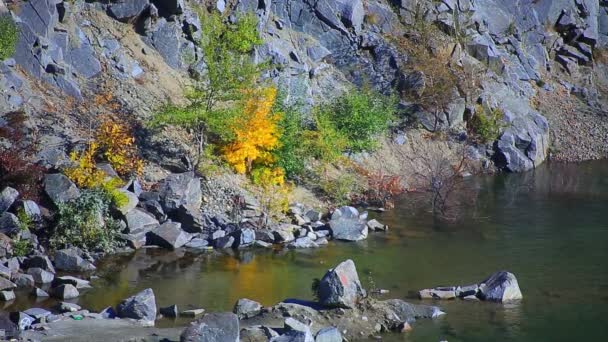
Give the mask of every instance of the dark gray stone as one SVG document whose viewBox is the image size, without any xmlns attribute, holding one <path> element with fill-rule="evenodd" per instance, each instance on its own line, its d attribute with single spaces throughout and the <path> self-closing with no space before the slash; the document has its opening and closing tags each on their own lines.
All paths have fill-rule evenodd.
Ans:
<svg viewBox="0 0 608 342">
<path fill-rule="evenodd" d="M 157 228 L 147 234 L 148 244 L 150 244 L 169 249 L 176 249 L 182 247 L 192 239 L 192 235 L 181 229 L 181 224 L 177 222 L 167 221 Z"/>
<path fill-rule="evenodd" d="M 260 303 L 246 298 L 240 298 L 235 304 L 233 311 L 240 319 L 244 319 L 253 317 L 259 314 L 263 307 Z"/>
<path fill-rule="evenodd" d="M 33 276 L 29 274 L 19 273 L 17 273 L 17 274 L 13 276 L 12 280 L 18 288 L 30 288 L 35 286 L 35 281 Z"/>
<path fill-rule="evenodd" d="M 135 208 L 127 213 L 126 217 L 127 228 L 124 233 L 135 234 L 146 233 L 153 230 L 159 226 L 159 222 L 150 214 L 138 208 Z"/>
<path fill-rule="evenodd" d="M 16 297 L 14 291 L 10 290 L 1 290 L 0 293 L 0 301 L 2 301 L 6 302 L 14 300 Z"/>
<path fill-rule="evenodd" d="M 242 229 L 237 231 L 233 234 L 235 237 L 235 247 L 246 247 L 252 245 L 256 238 L 256 233 L 253 229 L 249 228 L 245 228 L 247 229 Z"/>
<path fill-rule="evenodd" d="M 334 268 L 329 270 L 320 281 L 318 289 L 318 294 L 320 303 L 329 307 L 334 307 L 353 308 L 362 299 L 366 296 L 366 291 L 361 285 L 354 262 L 350 259 L 341 263 Z"/>
<path fill-rule="evenodd" d="M 200 182 L 200 178 L 196 177 L 191 171 L 186 173 L 176 174 L 169 175 L 164 181 L 159 191 L 160 202 L 167 214 L 176 211 L 182 205 L 189 208 L 200 208 L 202 201 L 202 195 Z"/>
<path fill-rule="evenodd" d="M 71 276 L 58 276 L 60 277 L 55 277 L 55 278 L 52 283 L 52 286 L 55 287 L 65 284 L 69 284 L 74 286 L 78 289 L 87 289 L 92 288 L 89 281 Z"/>
<path fill-rule="evenodd" d="M 320 246 L 314 241 L 314 240 L 307 236 L 306 236 L 299 238 L 294 241 L 289 243 L 287 246 L 289 248 L 297 249 L 312 248 L 316 248 Z"/>
<path fill-rule="evenodd" d="M 262 230 L 256 230 L 255 232 L 255 236 L 256 240 L 262 241 L 268 243 L 274 243 L 275 239 L 273 232 L 269 230 L 265 229 L 260 229 Z"/>
<path fill-rule="evenodd" d="M 240 333 L 239 328 L 239 320 L 236 314 L 230 313 L 210 313 L 212 314 L 207 314 L 193 323 L 183 331 L 180 337 L 180 342 L 238 342 Z"/>
<path fill-rule="evenodd" d="M 54 278 L 54 274 L 45 270 L 41 268 L 35 267 L 27 269 L 27 273 L 32 276 L 36 284 L 47 284 L 52 282 Z"/>
<path fill-rule="evenodd" d="M 39 288 L 35 288 L 32 293 L 33 295 L 34 296 L 39 298 L 44 297 L 49 297 L 49 294 L 45 291 Z"/>
<path fill-rule="evenodd" d="M 334 212 L 329 223 L 333 233 L 333 237 L 338 240 L 357 241 L 366 239 L 368 234 L 368 228 L 366 222 L 360 218 L 357 209 L 350 207 L 341 207 Z"/>
<path fill-rule="evenodd" d="M 44 188 L 46 193 L 49 197 L 56 205 L 64 203 L 77 198 L 80 196 L 80 192 L 76 185 L 68 178 L 62 174 L 46 174 L 44 180 Z"/>
<path fill-rule="evenodd" d="M 61 302 L 54 306 L 55 310 L 61 313 L 73 312 L 80 311 L 81 307 L 78 305 L 73 303 L 65 302 Z"/>
<path fill-rule="evenodd" d="M 70 284 L 63 284 L 51 289 L 52 296 L 56 298 L 61 300 L 65 300 L 77 298 L 80 294 L 76 287 Z"/>
<path fill-rule="evenodd" d="M 24 313 L 31 317 L 32 317 L 37 320 L 39 320 L 42 318 L 49 316 L 51 313 L 50 311 L 40 308 L 32 308 L 25 310 Z"/>
<path fill-rule="evenodd" d="M 37 204 L 36 202 L 29 200 L 24 200 L 22 206 L 23 204 L 23 209 L 25 213 L 31 220 L 35 222 L 39 222 L 41 219 L 41 212 L 40 208 Z"/>
<path fill-rule="evenodd" d="M 35 320 L 34 318 L 22 312 L 11 312 L 9 316 L 11 321 L 16 324 L 19 330 L 22 331 L 26 330 L 32 325 Z"/>
<path fill-rule="evenodd" d="M 90 262 L 86 260 L 81 257 L 82 253 L 83 252 L 76 248 L 70 248 L 68 249 L 58 250 L 54 256 L 54 260 L 55 266 L 58 270 L 76 272 L 83 272 L 92 271 L 97 268 Z"/>
<path fill-rule="evenodd" d="M 182 29 L 177 22 L 168 22 L 164 17 L 158 20 L 153 28 L 147 32 L 147 36 L 145 40 L 148 44 L 156 49 L 170 67 L 177 69 L 181 67 L 180 52 L 180 48 L 182 36 Z"/>
<path fill-rule="evenodd" d="M 182 229 L 190 233 L 198 233 L 202 232 L 204 219 L 201 211 L 199 207 L 181 205 L 178 209 L 176 215 L 176 220 L 182 224 Z"/>
<path fill-rule="evenodd" d="M 167 307 L 161 308 L 159 310 L 160 314 L 164 316 L 165 317 L 171 318 L 175 318 L 178 317 L 179 312 L 177 306 L 178 305 L 172 305 Z"/>
<path fill-rule="evenodd" d="M 45 255 L 38 255 L 27 258 L 23 262 L 23 269 L 34 268 L 40 268 L 54 274 L 56 272 L 50 259 Z"/>
<path fill-rule="evenodd" d="M 184 245 L 185 247 L 193 249 L 207 249 L 209 246 L 209 241 L 205 239 L 201 238 L 194 238 Z"/>
<path fill-rule="evenodd" d="M 479 295 L 481 299 L 491 301 L 502 303 L 521 300 L 523 297 L 516 278 L 512 273 L 505 271 L 500 271 L 495 273 L 479 284 Z"/>
<path fill-rule="evenodd" d="M 214 247 L 218 249 L 225 249 L 232 248 L 234 245 L 235 240 L 234 237 L 230 236 L 225 236 L 213 241 L 214 242 Z"/>
<path fill-rule="evenodd" d="M 100 312 L 100 315 L 105 319 L 113 319 L 117 317 L 117 314 L 113 307 L 107 307 Z"/>
<path fill-rule="evenodd" d="M 118 317 L 123 318 L 130 318 L 140 320 L 147 322 L 154 322 L 157 312 L 157 310 L 154 293 L 152 289 L 148 288 L 140 292 L 135 295 L 124 300 L 117 306 Z"/>
<path fill-rule="evenodd" d="M 149 6 L 149 0 L 119 0 L 121 1 L 109 4 L 108 9 L 108 13 L 114 18 L 124 22 L 128 22 L 132 18 L 140 16 Z"/>
<path fill-rule="evenodd" d="M 19 221 L 16 215 L 9 212 L 6 212 L 0 215 L 0 233 L 9 235 L 13 236 L 14 234 L 18 233 L 20 229 L 19 226 Z"/>
</svg>

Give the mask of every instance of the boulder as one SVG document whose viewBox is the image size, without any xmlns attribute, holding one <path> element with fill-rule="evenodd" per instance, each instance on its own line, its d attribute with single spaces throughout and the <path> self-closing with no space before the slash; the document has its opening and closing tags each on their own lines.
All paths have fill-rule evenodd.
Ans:
<svg viewBox="0 0 608 342">
<path fill-rule="evenodd" d="M 135 295 L 124 300 L 117 306 L 117 313 L 119 318 L 131 318 L 153 324 L 157 314 L 157 310 L 154 293 L 152 289 L 148 288 L 140 292 Z"/>
<path fill-rule="evenodd" d="M 14 291 L 10 290 L 3 290 L 1 291 L 0 292 L 0 301 L 4 301 L 6 302 L 14 300 L 16 297 Z"/>
<path fill-rule="evenodd" d="M 0 258 L 4 258 L 13 253 L 12 243 L 12 239 L 5 234 L 1 232 L 0 233 Z M 0 220 L 0 227 L 2 227 L 1 218 Z M 17 266 L 19 266 L 19 263 L 17 263 Z"/>
<path fill-rule="evenodd" d="M 287 245 L 288 248 L 298 249 L 313 248 L 318 248 L 319 246 L 314 240 L 307 236 L 306 236 L 299 238 L 292 242 Z"/>
<path fill-rule="evenodd" d="M 182 206 L 193 208 L 200 208 L 202 201 L 202 195 L 200 178 L 196 177 L 193 172 L 185 172 L 187 173 L 176 174 L 172 174 L 167 177 L 159 190 L 160 202 L 167 214 L 174 212 Z"/>
<path fill-rule="evenodd" d="M 138 208 L 135 208 L 127 213 L 126 217 L 127 228 L 125 232 L 129 234 L 137 234 L 146 233 L 158 227 L 159 223 L 153 216 L 146 212 Z"/>
<path fill-rule="evenodd" d="M 523 297 L 516 278 L 512 273 L 505 271 L 500 271 L 493 274 L 479 285 L 479 297 L 484 300 L 492 301 L 501 303 L 521 300 Z"/>
<path fill-rule="evenodd" d="M 149 0 L 120 0 L 120 1 L 109 4 L 107 9 L 109 15 L 118 20 L 123 22 L 127 22 L 131 19 L 139 16 L 148 8 L 149 4 Z"/>
<path fill-rule="evenodd" d="M 367 223 L 368 228 L 373 231 L 384 231 L 388 230 L 388 226 L 381 223 L 375 219 L 371 219 L 373 220 L 369 220 Z"/>
<path fill-rule="evenodd" d="M 58 250 L 55 254 L 54 259 L 55 267 L 59 270 L 73 272 L 83 272 L 92 271 L 97 268 L 90 262 L 86 260 L 81 257 L 82 252 L 77 248 L 67 248 L 69 249 Z"/>
<path fill-rule="evenodd" d="M 206 315 L 190 324 L 182 333 L 180 337 L 180 342 L 238 342 L 240 333 L 239 328 L 239 320 L 236 314 L 232 313 L 212 313 Z"/>
<path fill-rule="evenodd" d="M 198 233 L 202 232 L 203 225 L 204 219 L 201 211 L 199 207 L 181 205 L 178 209 L 175 215 L 177 221 L 181 223 L 182 229 L 189 233 Z"/>
<path fill-rule="evenodd" d="M 59 303 L 53 307 L 54 309 L 55 310 L 61 313 L 72 312 L 80 311 L 81 307 L 78 305 L 73 303 L 65 302 L 61 302 Z"/>
<path fill-rule="evenodd" d="M 3 265 L 4 264 L 0 264 L 0 277 L 3 277 L 7 279 L 10 279 L 12 274 L 12 270 L 8 267 Z"/>
<path fill-rule="evenodd" d="M 349 241 L 358 241 L 366 239 L 368 235 L 368 228 L 365 220 L 360 219 L 357 209 L 352 207 L 342 207 L 333 212 L 329 225 L 331 227 L 334 239 Z"/>
<path fill-rule="evenodd" d="M 209 248 L 209 244 L 208 240 L 201 238 L 194 238 L 184 245 L 185 247 L 193 249 L 205 249 Z"/>
<path fill-rule="evenodd" d="M 12 277 L 12 280 L 18 288 L 30 288 L 35 286 L 35 283 L 33 275 L 21 273 L 18 273 Z"/>
<path fill-rule="evenodd" d="M 35 288 L 32 292 L 32 295 L 38 298 L 47 297 L 49 297 L 49 294 L 45 291 L 39 288 Z"/>
<path fill-rule="evenodd" d="M 266 243 L 274 243 L 275 239 L 273 232 L 267 229 L 261 229 L 255 231 L 255 236 L 256 240 L 262 241 Z"/>
<path fill-rule="evenodd" d="M 125 196 L 128 200 L 122 205 L 117 208 L 123 215 L 125 215 L 130 211 L 132 210 L 138 205 L 139 201 L 137 195 L 130 191 L 123 189 L 119 189 L 118 191 Z"/>
<path fill-rule="evenodd" d="M 6 212 L 0 215 L 0 233 L 10 235 L 15 234 L 20 231 L 20 224 L 19 220 L 15 214 L 8 212 Z"/>
<path fill-rule="evenodd" d="M 29 328 L 35 320 L 34 318 L 28 315 L 23 312 L 11 312 L 9 316 L 11 321 L 16 324 L 19 330 L 23 331 Z"/>
<path fill-rule="evenodd" d="M 27 200 L 23 201 L 23 209 L 28 218 L 29 218 L 33 221 L 36 222 L 40 221 L 42 217 L 40 208 L 36 202 L 30 200 Z"/>
<path fill-rule="evenodd" d="M 341 263 L 334 268 L 329 270 L 320 281 L 318 287 L 318 294 L 320 303 L 325 306 L 332 307 L 353 308 L 362 299 L 366 296 L 366 291 L 361 285 L 354 262 L 350 259 Z"/>
<path fill-rule="evenodd" d="M 28 258 L 24 260 L 23 264 L 23 268 L 25 269 L 32 268 L 40 268 L 54 274 L 56 272 L 50 259 L 45 255 L 37 255 Z"/>
<path fill-rule="evenodd" d="M 117 314 L 113 307 L 109 306 L 111 307 L 107 307 L 101 311 L 100 312 L 101 317 L 105 319 L 113 319 L 117 317 Z"/>
<path fill-rule="evenodd" d="M 61 300 L 65 300 L 77 298 L 79 296 L 79 292 L 76 287 L 70 284 L 63 284 L 52 289 L 51 292 L 53 296 L 54 297 Z"/>
<path fill-rule="evenodd" d="M 28 316 L 32 317 L 36 320 L 40 320 L 52 314 L 51 313 L 51 312 L 47 310 L 40 308 L 32 308 L 25 310 L 23 313 L 27 314 Z"/>
<path fill-rule="evenodd" d="M 148 245 L 149 244 L 173 250 L 182 247 L 192 239 L 192 235 L 181 229 L 181 224 L 177 222 L 167 221 L 157 228 L 147 234 Z"/>
<path fill-rule="evenodd" d="M 252 245 L 256 238 L 256 233 L 253 229 L 249 228 L 244 228 L 246 229 L 241 229 L 232 234 L 235 238 L 235 247 L 246 247 Z"/>
<path fill-rule="evenodd" d="M 89 281 L 78 278 L 71 276 L 61 276 L 55 278 L 52 283 L 52 286 L 55 287 L 59 286 L 63 284 L 69 284 L 74 286 L 78 289 L 87 289 L 92 288 Z"/>
<path fill-rule="evenodd" d="M 312 334 L 309 326 L 293 318 L 290 317 L 285 319 L 284 328 L 285 332 L 281 335 L 277 337 L 273 337 L 270 341 L 275 342 L 290 342 L 294 341 L 303 342 L 316 342 Z"/>
<path fill-rule="evenodd" d="M 214 247 L 218 249 L 223 249 L 232 248 L 234 244 L 235 239 L 231 236 L 224 236 L 214 241 Z"/>
<path fill-rule="evenodd" d="M 255 301 L 244 298 L 240 298 L 235 304 L 233 311 L 240 319 L 244 319 L 253 317 L 257 315 L 261 312 L 262 308 L 261 304 Z"/>
<path fill-rule="evenodd" d="M 2 214 L 8 210 L 13 204 L 17 199 L 19 195 L 19 193 L 16 189 L 9 187 L 5 187 L 0 193 L 0 214 Z"/>
<path fill-rule="evenodd" d="M 55 205 L 61 204 L 77 198 L 80 196 L 80 192 L 78 188 L 69 178 L 62 174 L 46 174 L 44 180 L 44 188 L 46 193 Z"/>
<path fill-rule="evenodd" d="M 177 317 L 179 313 L 177 305 L 170 305 L 172 306 L 164 307 L 159 309 L 160 314 L 168 318 L 175 318 Z"/>
<path fill-rule="evenodd" d="M 27 269 L 27 273 L 33 277 L 35 283 L 38 284 L 47 284 L 52 282 L 54 278 L 54 274 L 45 270 L 41 268 L 35 267 Z"/>
<path fill-rule="evenodd" d="M 326 327 L 318 331 L 315 337 L 315 342 L 341 342 L 343 341 L 342 336 L 339 330 L 335 327 Z"/>
<path fill-rule="evenodd" d="M 245 328 L 240 331 L 240 342 L 257 342 L 268 341 L 274 337 L 279 336 L 277 332 L 272 329 L 265 326 L 254 326 Z"/>
</svg>

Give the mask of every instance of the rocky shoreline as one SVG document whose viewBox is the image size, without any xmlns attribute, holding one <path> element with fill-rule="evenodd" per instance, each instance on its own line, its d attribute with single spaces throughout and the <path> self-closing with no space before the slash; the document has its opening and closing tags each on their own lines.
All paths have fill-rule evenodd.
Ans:
<svg viewBox="0 0 608 342">
<path fill-rule="evenodd" d="M 444 314 L 437 306 L 413 305 L 398 299 L 380 300 L 369 296 L 361 284 L 355 265 L 351 260 L 346 260 L 327 272 L 318 285 L 318 301 L 314 302 L 302 300 L 289 299 L 270 307 L 264 307 L 251 299 L 239 299 L 231 313 L 204 313 L 203 309 L 179 313 L 182 316 L 197 318 L 179 334 L 179 341 L 339 341 L 378 337 L 381 333 L 409 331 L 417 319 L 436 318 Z M 105 329 L 111 329 L 121 334 L 116 340 L 131 340 L 136 337 L 146 340 L 154 340 L 153 335 L 164 336 L 170 340 L 176 340 L 177 329 L 153 329 L 155 319 L 164 316 L 170 317 L 178 312 L 177 307 L 157 308 L 153 290 L 146 289 L 124 300 L 114 308 L 109 307 L 97 313 L 84 310 L 75 304 L 63 302 L 49 310 L 34 308 L 20 312 L 14 312 L 7 316 L 0 316 L 0 322 L 6 338 L 20 338 L 24 340 L 78 340 L 97 341 L 107 337 Z M 87 330 L 86 336 L 81 336 L 82 328 Z"/>
</svg>

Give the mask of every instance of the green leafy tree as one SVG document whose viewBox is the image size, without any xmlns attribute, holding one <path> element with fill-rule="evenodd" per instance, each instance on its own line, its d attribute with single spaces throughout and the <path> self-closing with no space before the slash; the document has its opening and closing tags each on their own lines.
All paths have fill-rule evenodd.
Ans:
<svg viewBox="0 0 608 342">
<path fill-rule="evenodd" d="M 200 14 L 202 31 L 201 40 L 197 42 L 203 52 L 205 67 L 201 75 L 194 75 L 194 85 L 188 89 L 186 95 L 191 104 L 183 107 L 167 105 L 153 118 L 152 125 L 157 126 L 174 125 L 184 127 L 191 132 L 196 148 L 193 165 L 198 167 L 204 154 L 206 144 L 210 139 L 230 140 L 230 124 L 240 111 L 237 105 L 248 89 L 253 89 L 255 83 L 259 77 L 262 66 L 252 62 L 251 53 L 255 47 L 263 43 L 257 31 L 257 20 L 253 14 L 242 15 L 235 23 L 228 22 L 226 18 L 217 12 L 204 13 L 202 9 Z"/>
</svg>

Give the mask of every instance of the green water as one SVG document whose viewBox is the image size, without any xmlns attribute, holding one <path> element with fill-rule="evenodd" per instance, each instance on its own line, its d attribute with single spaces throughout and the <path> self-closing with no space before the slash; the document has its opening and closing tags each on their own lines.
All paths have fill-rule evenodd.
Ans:
<svg viewBox="0 0 608 342">
<path fill-rule="evenodd" d="M 463 220 L 458 223 L 438 222 L 424 212 L 411 212 L 407 197 L 393 211 L 375 216 L 392 227 L 388 233 L 371 234 L 369 240 L 359 243 L 332 243 L 327 247 L 316 250 L 278 252 L 268 251 L 241 251 L 229 254 L 213 252 L 196 255 L 149 250 L 108 260 L 100 268 L 101 279 L 94 282 L 95 289 L 84 294 L 77 302 L 87 308 L 98 309 L 116 303 L 140 289 L 152 286 L 160 306 L 175 304 L 185 309 L 189 305 L 210 310 L 230 310 L 237 298 L 246 297 L 270 305 L 286 298 L 310 298 L 310 279 L 322 276 L 326 269 L 347 258 L 354 259 L 365 285 L 372 279 L 376 287 L 390 289 L 390 298 L 402 298 L 419 303 L 411 292 L 426 287 L 478 282 L 496 270 L 507 269 L 517 276 L 524 298 L 521 303 L 512 305 L 465 301 L 421 302 L 440 305 L 447 315 L 435 320 L 419 320 L 410 334 L 382 336 L 389 341 L 549 341 L 608 340 L 608 162 L 596 162 L 576 165 L 552 164 L 523 175 L 506 175 L 475 180 L 474 185 L 478 190 L 476 204 L 466 203 Z M 159 321 L 160 326 L 181 325 L 185 321 Z"/>
</svg>

